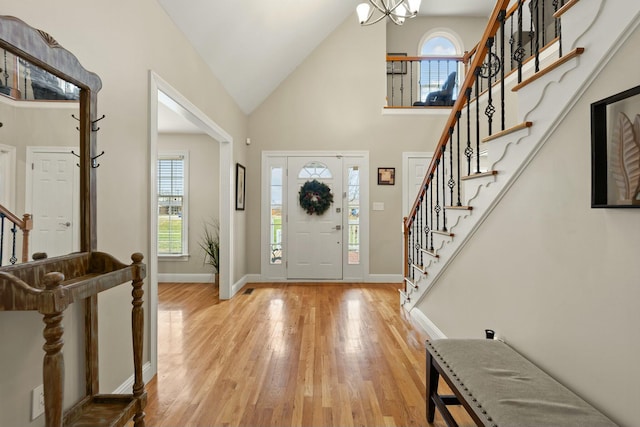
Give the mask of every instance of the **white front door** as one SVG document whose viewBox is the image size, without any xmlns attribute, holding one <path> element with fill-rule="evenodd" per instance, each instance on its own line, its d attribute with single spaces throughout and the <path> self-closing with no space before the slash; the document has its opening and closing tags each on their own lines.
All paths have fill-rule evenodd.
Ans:
<svg viewBox="0 0 640 427">
<path fill-rule="evenodd" d="M 27 173 L 31 175 L 28 181 L 32 182 L 28 199 L 33 217 L 33 230 L 31 234 L 30 252 L 46 252 L 48 257 L 64 255 L 78 249 L 78 227 L 77 220 L 79 212 L 78 192 L 79 170 L 76 157 L 71 154 L 70 149 L 63 152 L 49 151 L 44 147 L 37 147 L 31 152 L 30 161 L 31 165 L 27 169 Z"/>
<path fill-rule="evenodd" d="M 287 278 L 292 279 L 311 279 L 318 280 L 342 278 L 343 253 L 342 208 L 343 195 L 342 184 L 342 158 L 336 157 L 289 157 L 287 166 L 288 172 L 288 193 L 287 197 L 288 215 L 288 231 L 287 235 L 288 259 Z M 333 202 L 327 210 L 321 215 L 307 213 L 301 206 L 299 200 L 299 191 L 305 183 L 314 179 L 327 185 L 331 190 L 333 197 Z"/>
</svg>

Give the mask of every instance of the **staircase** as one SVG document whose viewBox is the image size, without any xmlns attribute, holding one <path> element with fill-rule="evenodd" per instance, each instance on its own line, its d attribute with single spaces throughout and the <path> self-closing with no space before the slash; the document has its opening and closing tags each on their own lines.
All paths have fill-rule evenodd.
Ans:
<svg viewBox="0 0 640 427">
<path fill-rule="evenodd" d="M 494 83 L 491 91 L 480 92 L 473 76 L 461 85 L 461 92 L 447 124 L 420 192 L 405 223 L 405 286 L 400 291 L 400 304 L 420 322 L 435 339 L 439 334 L 437 328 L 425 321 L 426 317 L 417 306 L 438 283 L 441 275 L 490 214 L 574 105 L 622 43 L 637 28 L 640 9 L 635 0 L 593 0 L 585 1 L 572 0 L 563 3 L 556 13 L 562 35 L 539 52 L 538 58 L 522 65 L 520 79 L 515 72 Z M 498 1 L 470 69 L 477 69 L 492 53 L 480 49 L 488 39 L 491 46 L 504 27 L 504 12 L 517 14 L 514 8 L 529 1 L 517 1 L 507 9 L 507 1 Z M 507 104 L 504 114 L 504 130 L 490 132 L 486 121 L 473 123 L 474 118 L 484 114 L 488 106 L 495 108 L 496 102 Z M 488 170 L 480 170 L 479 154 L 485 152 L 488 159 Z M 589 146 L 589 141 L 582 141 L 582 147 Z"/>
</svg>

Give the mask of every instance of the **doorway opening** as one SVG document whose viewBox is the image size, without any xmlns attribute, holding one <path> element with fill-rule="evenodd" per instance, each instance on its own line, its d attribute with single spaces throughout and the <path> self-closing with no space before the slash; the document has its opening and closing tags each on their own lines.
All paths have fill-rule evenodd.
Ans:
<svg viewBox="0 0 640 427">
<path fill-rule="evenodd" d="M 232 166 L 233 146 L 233 138 L 180 93 L 154 72 L 150 70 L 149 79 L 150 87 L 149 110 L 150 130 L 149 149 L 150 193 L 149 220 L 149 256 L 147 262 L 148 271 L 150 320 L 150 356 L 151 366 L 144 376 L 146 382 L 156 374 L 158 350 L 157 344 L 158 322 L 158 215 L 157 178 L 158 156 L 158 112 L 160 103 L 180 118 L 189 122 L 219 144 L 219 208 L 218 217 L 220 224 L 220 244 L 225 250 L 220 252 L 219 293 L 221 299 L 230 299 L 237 290 L 233 285 L 233 252 L 234 254 L 233 237 L 234 230 L 232 205 L 232 179 L 234 171 Z"/>
</svg>

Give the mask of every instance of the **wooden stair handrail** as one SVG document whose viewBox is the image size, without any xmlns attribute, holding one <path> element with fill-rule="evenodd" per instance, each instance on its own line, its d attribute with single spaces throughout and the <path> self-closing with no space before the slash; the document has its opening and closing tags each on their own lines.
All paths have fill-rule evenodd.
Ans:
<svg viewBox="0 0 640 427">
<path fill-rule="evenodd" d="M 458 96 L 452 108 L 448 119 L 442 133 L 430 164 L 423 180 L 420 191 L 417 196 L 409 213 L 405 222 L 405 231 L 410 226 L 416 214 L 416 210 L 421 198 L 423 197 L 426 191 L 425 187 L 430 181 L 430 176 L 434 174 L 442 155 L 442 150 L 449 140 L 449 129 L 453 127 L 457 119 L 457 114 L 462 112 L 463 108 L 466 104 L 466 97 L 462 96 Z M 466 74 L 464 81 L 460 86 L 459 94 L 464 94 L 468 89 L 472 89 L 477 77 L 474 71 L 480 68 L 488 51 L 487 41 L 497 33 L 500 25 L 499 14 L 507 8 L 509 0 L 498 0 L 495 6 L 486 28 L 476 50 L 476 54 L 473 58 L 469 73 Z"/>
<path fill-rule="evenodd" d="M 24 214 L 22 219 L 7 209 L 7 208 L 0 204 L 0 214 L 16 225 L 20 228 L 23 234 L 22 255 L 22 262 L 27 262 L 29 259 L 29 236 L 30 232 L 33 228 L 33 222 L 31 214 Z"/>
</svg>

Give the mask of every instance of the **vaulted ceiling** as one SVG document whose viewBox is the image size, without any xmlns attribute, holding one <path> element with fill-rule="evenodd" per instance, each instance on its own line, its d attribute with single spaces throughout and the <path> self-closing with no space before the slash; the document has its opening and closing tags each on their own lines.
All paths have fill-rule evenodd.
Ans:
<svg viewBox="0 0 640 427">
<path fill-rule="evenodd" d="M 157 0 L 203 58 L 244 112 L 249 114 L 333 31 L 348 17 L 356 21 L 355 6 L 363 0 L 283 0 L 275 1 L 253 0 Z M 489 16 L 496 0 L 422 0 L 420 15 L 431 16 Z"/>
</svg>

